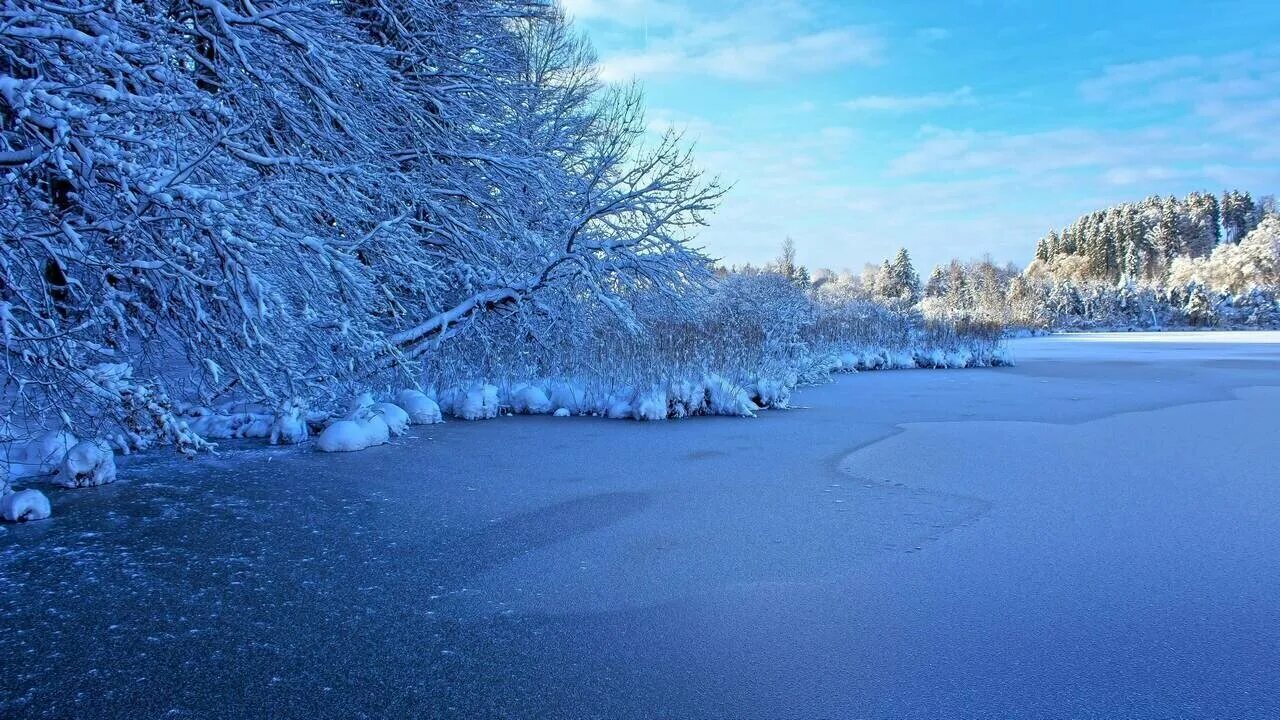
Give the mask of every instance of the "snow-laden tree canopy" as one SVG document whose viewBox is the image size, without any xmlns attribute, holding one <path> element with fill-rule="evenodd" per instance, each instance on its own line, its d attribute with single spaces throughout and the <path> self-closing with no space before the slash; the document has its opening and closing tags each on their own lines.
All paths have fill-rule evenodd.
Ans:
<svg viewBox="0 0 1280 720">
<path fill-rule="evenodd" d="M 0 234 L 0 337 L 4 344 L 6 414 L 19 418 L 112 419 L 137 437 L 176 435 L 167 424 L 168 392 L 213 399 L 231 394 L 278 402 L 292 396 L 331 395 L 395 375 L 411 377 L 432 352 L 486 314 L 503 313 L 536 338 L 578 307 L 600 306 L 627 322 L 636 292 L 676 292 L 704 277 L 706 260 L 687 243 L 722 191 L 702 178 L 677 135 L 647 143 L 640 96 L 636 89 L 606 90 L 597 81 L 593 54 L 551 3 L 528 0 L 401 0 L 265 2 L 204 0 L 114 2 L 5 0 L 0 33 Z"/>
</svg>

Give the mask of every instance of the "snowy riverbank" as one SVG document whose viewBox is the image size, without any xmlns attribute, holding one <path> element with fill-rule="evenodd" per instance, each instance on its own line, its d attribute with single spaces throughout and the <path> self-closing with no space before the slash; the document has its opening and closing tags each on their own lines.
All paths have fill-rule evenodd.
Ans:
<svg viewBox="0 0 1280 720">
<path fill-rule="evenodd" d="M 699 416 L 754 417 L 760 410 L 787 408 L 796 386 L 826 381 L 834 374 L 893 369 L 957 369 L 1011 364 L 1002 346 L 992 343 L 896 350 L 877 348 L 818 355 L 805 365 L 766 377 L 735 378 L 714 373 L 686 376 L 671 382 L 643 386 L 579 379 L 545 379 L 526 382 L 474 382 L 425 391 L 407 389 L 380 397 L 365 392 L 342 411 L 313 410 L 300 400 L 291 400 L 277 410 L 260 403 L 233 402 L 214 407 L 181 404 L 166 422 L 192 447 L 212 449 L 211 441 L 247 439 L 292 445 L 314 439 L 313 447 L 324 452 L 352 452 L 383 445 L 408 432 L 410 426 L 442 423 L 446 417 L 478 421 L 508 415 L 586 416 L 654 421 Z M 49 430 L 25 437 L 10 429 L 0 446 L 0 517 L 13 523 L 50 518 L 50 504 L 39 489 L 18 490 L 16 485 L 45 480 L 69 487 L 89 487 L 116 481 L 114 452 L 147 446 L 131 437 L 110 434 L 105 440 L 81 441 L 64 430 Z"/>
</svg>

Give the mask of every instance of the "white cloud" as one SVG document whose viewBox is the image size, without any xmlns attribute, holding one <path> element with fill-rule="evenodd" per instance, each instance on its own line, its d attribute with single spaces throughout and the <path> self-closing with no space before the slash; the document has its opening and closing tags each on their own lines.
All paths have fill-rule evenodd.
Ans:
<svg viewBox="0 0 1280 720">
<path fill-rule="evenodd" d="M 869 65 L 879 62 L 883 42 L 866 28 L 847 27 L 774 39 L 732 41 L 728 39 L 696 45 L 679 42 L 664 42 L 646 51 L 613 56 L 603 59 L 601 77 L 610 82 L 666 75 L 705 75 L 721 79 L 743 81 L 763 81 L 807 75 L 852 65 Z"/>
<path fill-rule="evenodd" d="M 682 4 L 657 0 L 561 0 L 561 5 L 571 18 L 576 20 L 601 21 L 631 27 L 641 27 L 647 25 L 664 25 L 685 20 L 690 17 L 690 12 Z"/>
<path fill-rule="evenodd" d="M 1108 67 L 1098 76 L 1080 84 L 1080 94 L 1086 101 L 1128 108 L 1162 108 L 1169 113 L 1181 110 L 1199 123 L 1202 134 L 1247 145 L 1257 157 L 1275 160 L 1280 157 L 1280 94 L 1280 45 L 1247 51 L 1207 57 L 1188 55 Z"/>
<path fill-rule="evenodd" d="M 890 164 L 889 172 L 895 176 L 952 175 L 979 172 L 1021 175 L 1090 168 L 1105 171 L 1113 167 L 1149 162 L 1153 157 L 1165 162 L 1211 161 L 1219 150 L 1212 144 L 1187 137 L 1170 129 L 1156 127 L 1135 130 L 1111 131 L 1080 128 L 1068 128 L 1022 133 L 962 131 L 928 128 L 923 133 L 923 140 L 913 149 L 897 158 Z"/>
<path fill-rule="evenodd" d="M 600 37 L 609 37 L 615 50 L 602 59 L 602 74 L 605 80 L 617 82 L 640 78 L 686 75 L 737 81 L 759 81 L 792 78 L 843 67 L 878 63 L 883 50 L 882 38 L 868 27 L 830 22 L 829 13 L 819 13 L 813 0 L 728 0 L 724 4 L 696 3 L 686 0 L 574 0 L 566 6 L 576 17 L 585 18 Z"/>
<path fill-rule="evenodd" d="M 859 97 L 842 104 L 847 109 L 860 111 L 909 112 L 920 111 L 976 104 L 976 100 L 969 85 L 949 92 L 940 92 L 917 95 L 872 95 Z"/>
</svg>

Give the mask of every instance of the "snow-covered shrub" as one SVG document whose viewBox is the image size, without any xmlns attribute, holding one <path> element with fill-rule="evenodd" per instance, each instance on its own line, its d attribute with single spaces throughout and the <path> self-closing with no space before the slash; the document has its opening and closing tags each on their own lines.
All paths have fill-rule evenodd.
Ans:
<svg viewBox="0 0 1280 720">
<path fill-rule="evenodd" d="M 560 409 L 564 409 L 572 413 L 585 411 L 586 394 L 582 384 L 572 380 L 553 380 L 550 384 L 550 404 Z"/>
<path fill-rule="evenodd" d="M 390 439 L 390 429 L 380 415 L 372 415 L 358 419 L 338 420 L 329 425 L 317 438 L 316 445 L 319 450 L 325 452 L 348 452 L 357 451 L 388 443 Z"/>
<path fill-rule="evenodd" d="M 536 385 L 519 383 L 510 391 L 508 404 L 513 412 L 519 414 L 545 414 L 551 412 L 553 408 L 552 402 L 542 388 Z"/>
<path fill-rule="evenodd" d="M 382 419 L 387 426 L 391 435 L 396 436 L 404 435 L 408 430 L 410 418 L 407 412 L 399 406 L 392 403 L 382 402 L 371 405 L 371 411 Z"/>
<path fill-rule="evenodd" d="M 26 489 L 0 494 L 0 517 L 9 522 L 22 522 L 46 519 L 51 516 L 51 507 L 48 498 L 38 490 L 32 489 Z"/>
<path fill-rule="evenodd" d="M 7 468 L 7 476 L 12 480 L 28 477 L 49 475 L 54 473 L 61 464 L 68 451 L 78 443 L 75 436 L 63 430 L 49 430 L 30 438 L 9 440 L 0 445 L 0 454 L 3 454 L 3 463 Z"/>
<path fill-rule="evenodd" d="M 707 392 L 707 406 L 709 414 L 727 416 L 754 417 L 756 412 L 760 409 L 751 399 L 746 390 L 740 385 L 724 377 L 712 374 L 707 376 L 704 381 Z"/>
<path fill-rule="evenodd" d="M 633 392 L 629 389 L 625 389 L 614 393 L 605 404 L 603 412 L 604 416 L 611 419 L 627 419 L 635 417 L 634 411 L 635 397 Z"/>
<path fill-rule="evenodd" d="M 303 400 L 295 398 L 287 401 L 276 414 L 270 428 L 270 441 L 271 445 L 282 444 L 294 444 L 304 442 L 309 436 L 309 426 L 307 420 L 307 407 Z"/>
<path fill-rule="evenodd" d="M 652 389 L 635 395 L 631 416 L 638 420 L 666 420 L 669 414 L 668 395 L 665 390 L 657 389 Z"/>
<path fill-rule="evenodd" d="M 453 411 L 456 416 L 465 420 L 477 420 L 497 417 L 500 411 L 499 390 L 496 385 L 481 383 L 473 386 L 456 397 Z"/>
<path fill-rule="evenodd" d="M 71 488 L 78 488 L 96 486 L 114 482 L 116 478 L 116 468 L 112 449 L 104 443 L 97 441 L 83 440 L 68 450 L 56 474 L 55 481 L 60 485 Z"/>
<path fill-rule="evenodd" d="M 707 410 L 707 390 L 701 378 L 693 379 L 682 379 L 674 381 L 670 384 L 668 392 L 669 416 L 673 418 L 681 418 L 706 414 Z"/>
<path fill-rule="evenodd" d="M 787 380 L 781 379 L 760 379 L 755 386 L 756 391 L 752 399 L 758 405 L 763 408 L 784 409 L 790 406 L 791 390 L 796 385 L 794 379 Z"/>
<path fill-rule="evenodd" d="M 202 408 L 193 408 L 190 415 L 180 416 L 190 431 L 203 439 L 241 439 L 254 438 L 258 439 L 271 437 L 277 418 L 272 414 L 256 412 L 225 412 Z"/>
<path fill-rule="evenodd" d="M 396 397 L 396 402 L 408 415 L 411 423 L 417 425 L 433 424 L 442 422 L 442 415 L 439 405 L 433 400 L 420 391 L 414 390 L 401 390 Z"/>
</svg>

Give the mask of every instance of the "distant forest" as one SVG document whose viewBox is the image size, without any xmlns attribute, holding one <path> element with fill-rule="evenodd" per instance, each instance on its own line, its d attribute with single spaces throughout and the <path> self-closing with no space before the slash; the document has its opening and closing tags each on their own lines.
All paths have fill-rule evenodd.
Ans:
<svg viewBox="0 0 1280 720">
<path fill-rule="evenodd" d="M 1256 202 L 1249 192 L 1229 190 L 1219 198 L 1212 194 L 1193 192 L 1183 198 L 1151 196 L 1137 203 L 1124 203 L 1084 215 L 1060 231 L 1051 231 L 1036 243 L 1034 270 L 1041 269 L 1059 279 L 1164 282 L 1175 260 L 1181 257 L 1198 258 L 1208 256 L 1219 244 L 1239 242 L 1267 216 L 1276 212 L 1275 198 L 1267 195 Z"/>
</svg>

